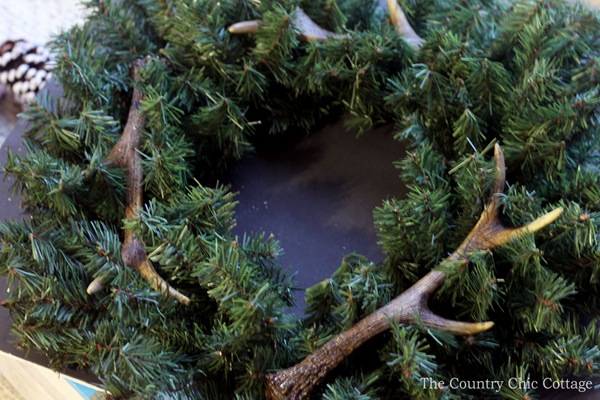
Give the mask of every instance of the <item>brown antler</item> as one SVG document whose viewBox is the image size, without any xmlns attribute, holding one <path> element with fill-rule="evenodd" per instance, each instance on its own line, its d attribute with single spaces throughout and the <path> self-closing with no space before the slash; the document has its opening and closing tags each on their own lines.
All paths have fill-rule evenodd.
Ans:
<svg viewBox="0 0 600 400">
<path fill-rule="evenodd" d="M 419 50 L 423 41 L 414 31 L 396 0 L 378 0 L 378 8 L 382 11 L 388 7 L 391 19 L 398 32 L 404 35 L 406 41 L 414 50 Z M 329 38 L 343 38 L 344 35 L 337 34 L 326 30 L 322 28 L 309 18 L 298 6 L 293 13 L 293 21 L 299 32 L 298 38 L 302 41 L 313 41 L 311 40 L 323 41 Z M 260 20 L 252 20 L 236 23 L 230 26 L 229 33 L 240 34 L 256 33 L 261 27 L 267 24 Z"/>
<path fill-rule="evenodd" d="M 144 94 L 134 87 L 133 97 L 126 125 L 122 136 L 107 157 L 107 163 L 127 170 L 128 179 L 127 190 L 127 206 L 125 212 L 127 218 L 132 218 L 138 216 L 143 203 L 143 192 L 142 188 L 143 178 L 142 167 L 138 151 L 140 146 L 141 133 L 146 123 L 146 115 L 140 113 L 141 103 L 144 99 Z M 132 230 L 125 229 L 125 239 L 121 252 L 122 259 L 130 267 L 139 271 L 143 278 L 152 284 L 155 290 L 164 292 L 185 304 L 189 304 L 189 299 L 167 284 L 163 278 L 159 276 L 149 260 L 143 243 Z M 102 276 L 95 278 L 86 290 L 90 294 L 103 290 Z M 138 69 L 148 62 L 149 58 L 132 62 L 131 71 L 132 76 L 135 81 L 139 80 Z"/>
<path fill-rule="evenodd" d="M 418 50 L 422 47 L 423 39 L 417 35 L 408 21 L 397 0 L 379 0 L 378 7 L 380 10 L 389 9 L 391 20 L 397 31 L 403 35 L 405 40 L 413 49 Z"/>
<path fill-rule="evenodd" d="M 415 323 L 415 319 L 419 318 L 425 326 L 458 335 L 468 335 L 483 332 L 494 326 L 494 322 L 484 322 L 472 323 L 449 320 L 433 314 L 427 306 L 428 297 L 443 283 L 445 276 L 444 271 L 431 271 L 410 288 L 385 306 L 360 321 L 352 328 L 338 335 L 294 367 L 267 376 L 267 399 L 272 400 L 290 399 L 299 400 L 307 399 L 313 388 L 323 380 L 326 375 L 357 348 L 376 335 L 390 328 L 390 321 L 410 325 Z M 497 193 L 502 193 L 505 181 L 504 160 L 500 145 L 495 145 L 495 157 L 498 176 L 494 184 L 491 197 L 477 224 L 459 247 L 448 259 L 453 260 L 468 259 L 473 251 L 492 249 L 513 240 L 517 235 L 528 230 L 536 231 L 551 223 L 563 212 L 563 208 L 558 208 L 528 224 L 519 228 L 507 228 L 500 224 Z"/>
<path fill-rule="evenodd" d="M 305 13 L 297 6 L 292 14 L 293 22 L 299 32 L 298 35 L 298 39 L 305 42 L 308 41 L 323 41 L 329 38 L 341 38 L 345 36 L 324 29 L 319 26 Z M 236 23 L 230 26 L 229 33 L 240 34 L 256 33 L 260 27 L 265 26 L 266 23 L 260 20 L 253 20 Z"/>
</svg>

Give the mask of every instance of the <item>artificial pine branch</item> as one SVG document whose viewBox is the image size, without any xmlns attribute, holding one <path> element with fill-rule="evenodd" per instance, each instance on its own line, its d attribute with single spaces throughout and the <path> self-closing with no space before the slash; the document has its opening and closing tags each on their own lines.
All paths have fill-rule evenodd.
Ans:
<svg viewBox="0 0 600 400">
<path fill-rule="evenodd" d="M 122 135 L 107 157 L 108 166 L 123 168 L 127 171 L 128 182 L 126 191 L 127 203 L 125 210 L 126 219 L 139 217 L 143 204 L 143 174 L 139 151 L 141 135 L 146 123 L 146 115 L 140 112 L 144 95 L 138 88 L 134 87 L 133 95 L 128 119 Z M 165 280 L 157 273 L 147 255 L 144 244 L 132 229 L 125 229 L 125 240 L 122 247 L 121 254 L 122 260 L 131 268 L 140 272 L 144 279 L 151 283 L 155 290 L 168 293 L 169 296 L 173 297 L 184 304 L 189 304 L 189 299 L 167 284 Z M 130 73 L 135 83 L 140 81 L 140 69 L 149 62 L 150 57 L 132 62 Z M 99 276 L 90 283 L 87 290 L 90 295 L 104 289 L 103 276 Z"/>
</svg>

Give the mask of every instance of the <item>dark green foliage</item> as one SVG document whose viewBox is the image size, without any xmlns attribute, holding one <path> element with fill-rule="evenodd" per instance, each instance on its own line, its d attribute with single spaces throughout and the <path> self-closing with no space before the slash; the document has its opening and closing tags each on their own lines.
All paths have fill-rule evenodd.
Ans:
<svg viewBox="0 0 600 400">
<path fill-rule="evenodd" d="M 445 285 L 428 300 L 431 309 L 447 318 L 474 321 L 494 320 L 496 327 L 482 334 L 459 337 L 424 327 L 397 325 L 356 351 L 314 392 L 315 399 L 395 399 L 524 398 L 536 395 L 532 389 L 510 389 L 506 383 L 501 390 L 429 389 L 422 379 L 504 380 L 532 375 L 561 379 L 570 373 L 586 379 L 600 375 L 599 324 L 579 325 L 583 317 L 600 318 L 600 246 L 599 107 L 600 17 L 583 6 L 557 1 L 400 0 L 411 25 L 426 40 L 418 52 L 413 51 L 385 18 L 390 16 L 374 2 L 358 0 L 277 1 L 95 0 L 87 2 L 88 22 L 56 37 L 51 45 L 56 54 L 55 77 L 65 91 L 62 101 L 45 95 L 22 115 L 31 124 L 23 137 L 28 155 L 9 154 L 4 173 L 12 175 L 30 221 L 1 223 L 0 274 L 7 276 L 10 291 L 4 306 L 10 310 L 19 347 L 45 353 L 57 371 L 66 365 L 91 368 L 116 399 L 263 399 L 266 373 L 289 367 L 397 296 L 435 267 L 448 273 Z M 409 191 L 405 198 L 385 200 L 374 212 L 375 224 L 386 259 L 378 264 L 350 253 L 331 277 L 306 290 L 305 318 L 292 317 L 294 275 L 276 263 L 281 250 L 275 237 L 262 235 L 233 237 L 235 197 L 225 185 L 201 185 L 195 178 L 211 177 L 250 150 L 254 130 L 282 133 L 291 128 L 309 129 L 325 116 L 341 116 L 360 132 L 376 124 L 396 120 L 396 138 L 407 146 L 407 156 L 395 163 Z M 471 255 L 471 260 L 442 261 L 460 245 L 477 221 L 490 196 L 496 173 L 490 149 L 499 142 L 506 156 L 507 184 L 498 200 L 502 221 L 509 226 L 521 226 L 559 206 L 566 210 L 556 222 L 533 235 L 529 232 L 500 248 Z M 144 177 L 144 206 L 138 218 L 124 219 L 126 174 L 106 162 L 126 123 L 134 84 L 128 70 L 132 60 L 151 56 L 136 86 L 145 96 L 141 109 L 147 118 L 140 153 Z M 158 293 L 121 259 L 124 228 L 136 232 L 159 274 L 192 300 L 187 308 Z M 346 36 L 321 42 L 301 43 L 293 20 L 298 6 L 323 27 Z M 269 24 L 253 35 L 232 35 L 227 29 L 232 23 L 259 18 Z M 85 287 L 97 276 L 108 288 L 89 296 Z"/>
<path fill-rule="evenodd" d="M 349 377 L 351 378 L 340 378 L 333 384 L 327 386 L 327 390 L 323 395 L 323 400 L 364 400 L 379 399 L 377 388 L 372 387 L 378 382 L 378 377 L 372 374 L 366 377 L 362 376 L 359 378 Z"/>
<path fill-rule="evenodd" d="M 382 352 L 382 361 L 386 362 L 390 375 L 398 378 L 403 381 L 405 391 L 414 396 L 423 386 L 422 379 L 426 377 L 432 377 L 437 367 L 435 361 L 435 357 L 426 352 L 431 348 L 424 339 L 420 337 L 418 330 L 413 327 L 404 327 L 392 324 L 393 338 Z"/>
<path fill-rule="evenodd" d="M 307 290 L 307 316 L 304 321 L 305 325 L 309 327 L 316 323 L 337 328 L 338 333 L 353 326 L 360 319 L 368 315 L 389 302 L 392 298 L 392 288 L 383 265 L 376 265 L 367 261 L 364 257 L 355 254 L 351 254 L 344 258 L 342 264 L 332 277 L 312 287 Z"/>
</svg>

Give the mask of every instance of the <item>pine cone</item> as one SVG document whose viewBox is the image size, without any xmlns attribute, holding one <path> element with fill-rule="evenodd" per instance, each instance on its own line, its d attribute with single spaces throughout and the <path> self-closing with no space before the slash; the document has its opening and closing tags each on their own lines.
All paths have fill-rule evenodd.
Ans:
<svg viewBox="0 0 600 400">
<path fill-rule="evenodd" d="M 42 89 L 51 76 L 50 70 L 51 57 L 50 52 L 42 46 L 22 40 L 17 40 L 13 41 L 9 40 L 0 45 L 0 83 L 4 88 L 12 91 L 16 100 L 22 103 L 28 103 L 33 102 L 37 92 Z"/>
</svg>

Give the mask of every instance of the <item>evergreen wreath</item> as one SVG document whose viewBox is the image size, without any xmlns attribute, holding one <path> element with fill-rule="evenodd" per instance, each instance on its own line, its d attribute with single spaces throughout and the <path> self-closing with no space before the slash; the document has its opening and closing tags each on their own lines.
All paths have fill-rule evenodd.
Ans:
<svg viewBox="0 0 600 400">
<path fill-rule="evenodd" d="M 307 399 L 490 398 L 529 399 L 536 393 L 530 386 L 432 386 L 431 382 L 527 381 L 531 373 L 578 392 L 583 386 L 566 376 L 598 377 L 600 362 L 598 326 L 600 255 L 598 228 L 600 223 L 598 77 L 600 18 L 584 6 L 557 1 L 402 1 L 326 0 L 310 1 L 118 0 L 87 2 L 91 14 L 86 23 L 56 37 L 50 45 L 55 55 L 54 76 L 65 90 L 62 100 L 45 94 L 22 115 L 31 124 L 23 138 L 28 155 L 10 154 L 4 172 L 13 176 L 30 221 L 2 223 L 0 273 L 8 277 L 10 293 L 2 305 L 10 310 L 19 347 L 43 352 L 57 371 L 67 365 L 88 368 L 101 378 L 110 398 L 171 399 Z M 232 235 L 235 199 L 226 186 L 207 187 L 192 178 L 212 176 L 251 149 L 252 133 L 283 134 L 291 127 L 310 128 L 326 115 L 343 115 L 359 131 L 395 119 L 398 139 L 410 146 L 406 158 L 397 164 L 410 191 L 407 198 L 387 200 L 373 214 L 387 260 L 377 265 L 354 253 L 347 256 L 332 277 L 306 290 L 306 318 L 291 316 L 293 278 L 275 262 L 281 251 L 274 237 Z M 585 315 L 596 319 L 586 326 L 579 325 Z"/>
</svg>

